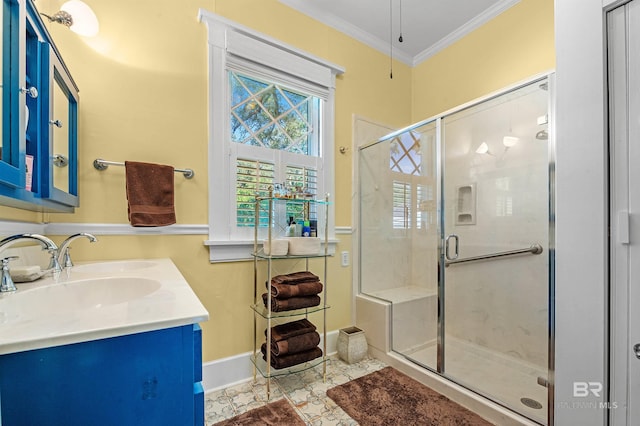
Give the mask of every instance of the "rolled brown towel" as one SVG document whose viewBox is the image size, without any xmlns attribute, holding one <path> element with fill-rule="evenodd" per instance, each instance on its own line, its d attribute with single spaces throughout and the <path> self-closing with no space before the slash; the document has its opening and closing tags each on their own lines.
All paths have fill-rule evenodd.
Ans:
<svg viewBox="0 0 640 426">
<path fill-rule="evenodd" d="M 304 334 L 276 342 L 272 341 L 271 346 L 272 354 L 279 356 L 302 352 L 309 350 L 319 345 L 320 341 L 320 336 L 318 332 L 314 331 L 314 332 Z"/>
<path fill-rule="evenodd" d="M 306 362 L 307 362 L 322 356 L 323 352 L 318 346 L 307 351 L 291 354 L 279 356 L 271 355 L 271 366 L 276 369 L 286 368 Z M 262 344 L 261 351 L 263 355 L 263 359 L 266 361 L 266 344 Z"/>
<path fill-rule="evenodd" d="M 292 273 L 283 275 L 279 275 L 272 277 L 272 283 L 275 282 L 283 284 L 294 284 L 298 283 L 307 282 L 319 281 L 319 277 L 308 271 L 300 271 Z"/>
<path fill-rule="evenodd" d="M 318 306 L 320 303 L 320 297 L 317 295 L 310 295 L 312 296 L 293 297 L 286 299 L 279 299 L 271 296 L 271 312 L 279 312 Z M 267 306 L 267 293 L 264 293 L 262 296 L 265 307 Z"/>
<path fill-rule="evenodd" d="M 299 320 L 293 321 L 283 324 L 276 325 L 271 328 L 271 338 L 272 342 L 276 342 L 307 333 L 315 331 L 316 329 L 315 325 L 305 318 Z M 265 330 L 265 337 L 267 334 L 267 330 Z"/>
<path fill-rule="evenodd" d="M 318 294 L 322 292 L 323 286 L 320 281 L 307 282 L 303 282 L 295 284 L 285 284 L 274 282 L 272 280 L 271 290 L 271 294 L 275 297 L 282 299 L 301 296 L 306 296 Z"/>
</svg>

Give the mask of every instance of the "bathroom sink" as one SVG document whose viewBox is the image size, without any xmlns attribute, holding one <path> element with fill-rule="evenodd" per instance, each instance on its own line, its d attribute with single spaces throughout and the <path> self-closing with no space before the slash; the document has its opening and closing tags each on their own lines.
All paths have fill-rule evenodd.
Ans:
<svg viewBox="0 0 640 426">
<path fill-rule="evenodd" d="M 158 290 L 161 286 L 160 282 L 152 279 L 133 277 L 109 277 L 74 281 L 50 285 L 17 292 L 6 297 L 0 298 L 0 322 L 10 322 L 14 319 L 24 319 L 38 316 L 100 309 L 115 305 L 136 301 Z"/>
<path fill-rule="evenodd" d="M 73 266 L 71 271 L 86 273 L 84 272 L 101 273 L 116 273 L 132 271 L 136 271 L 141 269 L 145 269 L 153 267 L 157 265 L 157 263 L 153 261 L 141 260 L 136 260 L 134 261 L 107 261 Z"/>
<path fill-rule="evenodd" d="M 0 355 L 29 350 L 90 341 L 186 325 L 204 321 L 209 317 L 207 312 L 175 265 L 169 258 L 102 261 L 85 263 L 65 269 L 58 274 L 49 274 L 32 282 L 18 283 L 16 291 L 0 293 Z"/>
</svg>

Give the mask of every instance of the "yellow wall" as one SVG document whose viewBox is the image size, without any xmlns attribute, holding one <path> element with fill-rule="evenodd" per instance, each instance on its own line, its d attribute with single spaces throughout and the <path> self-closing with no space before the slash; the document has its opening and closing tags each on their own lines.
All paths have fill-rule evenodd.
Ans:
<svg viewBox="0 0 640 426">
<path fill-rule="evenodd" d="M 100 18 L 101 30 L 97 39 L 84 39 L 58 25 L 48 25 L 80 89 L 79 171 L 81 207 L 73 214 L 41 214 L 0 207 L 0 218 L 36 222 L 127 223 L 123 168 L 114 167 L 99 173 L 91 164 L 96 157 L 114 161 L 133 160 L 166 163 L 195 169 L 196 177 L 190 181 L 176 175 L 176 211 L 179 224 L 206 224 L 208 216 L 207 143 L 207 27 L 196 20 L 198 8 L 204 8 L 346 68 L 346 72 L 336 80 L 336 226 L 351 226 L 353 148 L 340 155 L 339 146 L 352 147 L 352 123 L 354 114 L 399 128 L 553 66 L 553 0 L 523 0 L 519 5 L 459 42 L 413 69 L 394 62 L 394 79 L 390 80 L 387 56 L 282 5 L 276 0 L 112 0 L 108 1 L 86 0 Z M 101 236 L 95 245 L 79 239 L 74 245 L 74 258 L 79 260 L 168 257 L 174 261 L 210 313 L 211 319 L 203 325 L 203 358 L 206 362 L 251 350 L 252 316 L 248 307 L 252 299 L 253 264 L 249 262 L 209 264 L 204 235 L 178 236 Z M 351 325 L 352 269 L 340 267 L 338 257 L 330 259 L 328 329 L 333 330 Z M 39 9 L 48 12 L 58 10 L 63 0 L 38 0 Z M 352 235 L 339 235 L 338 251 L 352 251 Z"/>
<path fill-rule="evenodd" d="M 127 223 L 124 168 L 112 167 L 102 173 L 94 169 L 91 162 L 98 157 L 113 161 L 134 160 L 164 163 L 195 169 L 196 177 L 190 181 L 176 175 L 176 213 L 179 224 L 206 224 L 208 219 L 207 27 L 197 21 L 198 8 L 205 8 L 344 67 L 348 71 L 338 78 L 336 93 L 336 151 L 339 146 L 351 147 L 352 115 L 357 114 L 401 126 L 410 123 L 410 68 L 397 63 L 393 82 L 388 80 L 388 59 L 382 54 L 302 15 L 273 0 L 183 0 L 179 2 L 164 0 L 114 0 L 107 2 L 86 0 L 100 18 L 100 35 L 93 39 L 83 39 L 59 25 L 47 25 L 80 89 L 79 146 L 80 205 L 75 214 L 38 214 L 16 211 L 21 219 L 34 222 Z M 99 242 L 93 245 L 81 239 L 74 243 L 74 260 L 169 257 L 174 261 L 210 313 L 211 319 L 204 324 L 203 360 L 208 361 L 251 350 L 252 314 L 248 307 L 253 297 L 253 262 L 209 264 L 204 235 L 182 236 L 146 236 L 98 236 Z M 342 268 L 336 257 L 330 260 L 328 284 L 329 295 L 328 330 L 334 330 L 351 325 L 351 267 Z M 351 179 L 352 149 L 344 155 L 336 153 L 336 225 L 351 227 Z M 42 0 L 37 3 L 41 10 L 58 10 L 63 0 Z M 339 235 L 338 251 L 352 251 L 351 235 Z M 0 218 L 10 218 L 13 210 L 0 209 Z"/>
<path fill-rule="evenodd" d="M 521 0 L 520 2 L 497 17 L 447 48 L 415 67 L 413 71 L 412 100 L 412 122 L 417 122 L 538 74 L 555 69 L 554 28 L 554 0 Z"/>
</svg>

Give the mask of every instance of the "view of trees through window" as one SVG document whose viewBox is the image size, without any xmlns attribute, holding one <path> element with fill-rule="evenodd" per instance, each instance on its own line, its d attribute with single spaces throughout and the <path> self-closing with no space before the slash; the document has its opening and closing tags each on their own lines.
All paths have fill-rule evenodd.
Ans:
<svg viewBox="0 0 640 426">
<path fill-rule="evenodd" d="M 231 105 L 231 137 L 234 142 L 270 148 L 308 155 L 318 155 L 314 151 L 310 136 L 313 130 L 312 121 L 313 106 L 318 101 L 312 96 L 301 94 L 272 83 L 266 83 L 230 71 Z"/>
<path fill-rule="evenodd" d="M 314 129 L 320 102 L 318 98 L 291 90 L 274 83 L 264 82 L 229 70 L 230 104 L 230 133 L 232 142 L 308 156 L 319 156 L 318 135 Z M 285 187 L 316 195 L 317 188 L 317 169 L 291 164 L 273 164 L 273 162 L 238 158 L 236 162 L 236 225 L 240 227 L 251 227 L 255 225 L 254 201 L 256 196 L 265 197 L 279 182 Z M 301 203 L 287 203 L 287 217 L 301 218 L 306 215 L 306 219 L 314 218 L 315 210 L 304 212 Z M 258 226 L 267 226 L 267 213 L 261 213 Z M 284 182 L 276 181 L 277 175 L 284 176 Z"/>
</svg>

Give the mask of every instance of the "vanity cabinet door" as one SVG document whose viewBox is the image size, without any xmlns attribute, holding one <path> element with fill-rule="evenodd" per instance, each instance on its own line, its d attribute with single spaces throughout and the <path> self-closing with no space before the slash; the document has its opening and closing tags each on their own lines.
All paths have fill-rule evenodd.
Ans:
<svg viewBox="0 0 640 426">
<path fill-rule="evenodd" d="M 204 393 L 197 375 L 201 376 L 201 338 L 198 325 L 185 325 L 176 327 L 22 352 L 0 355 L 0 418 L 4 425 L 86 425 L 97 426 L 130 425 L 177 426 L 204 425 Z"/>
<path fill-rule="evenodd" d="M 77 157 L 77 137 L 78 91 L 66 68 L 51 47 L 46 68 L 49 72 L 46 82 L 48 99 L 43 103 L 42 154 L 46 155 L 47 163 L 42 162 L 40 173 L 42 177 L 41 189 L 43 197 L 68 206 L 78 206 Z"/>
<path fill-rule="evenodd" d="M 42 137 L 41 124 L 44 82 L 46 81 L 47 74 L 42 66 L 50 45 L 44 40 L 36 22 L 31 19 L 27 19 L 25 37 L 26 41 L 25 58 L 25 86 L 29 91 L 25 93 L 25 114 L 28 110 L 28 122 L 25 116 L 25 127 L 24 134 L 27 159 L 27 165 L 31 172 L 26 180 L 24 197 L 41 197 L 41 177 L 39 171 L 40 165 L 43 161 L 39 143 Z"/>
<path fill-rule="evenodd" d="M 25 78 L 24 61 L 19 60 L 24 54 L 25 44 L 23 39 L 25 8 L 24 3 L 17 0 L 3 0 L 2 7 L 0 14 L 3 26 L 0 62 L 0 68 L 2 72 L 2 78 L 0 86 L 0 92 L 2 99 L 2 109 L 0 125 L 2 129 L 2 135 L 0 139 L 0 183 L 11 188 L 23 188 L 25 184 L 25 146 L 23 133 L 24 129 L 25 110 L 24 95 L 20 91 Z"/>
</svg>

